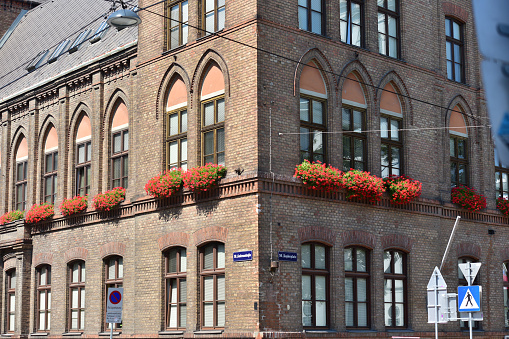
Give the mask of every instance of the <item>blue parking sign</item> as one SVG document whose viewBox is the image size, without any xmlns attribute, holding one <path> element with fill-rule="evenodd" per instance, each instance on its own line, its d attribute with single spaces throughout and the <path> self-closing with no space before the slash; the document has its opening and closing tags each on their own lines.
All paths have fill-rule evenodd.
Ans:
<svg viewBox="0 0 509 339">
<path fill-rule="evenodd" d="M 481 287 L 477 285 L 472 286 L 462 286 L 458 287 L 458 312 L 477 312 L 481 310 L 481 300 L 480 295 Z"/>
</svg>

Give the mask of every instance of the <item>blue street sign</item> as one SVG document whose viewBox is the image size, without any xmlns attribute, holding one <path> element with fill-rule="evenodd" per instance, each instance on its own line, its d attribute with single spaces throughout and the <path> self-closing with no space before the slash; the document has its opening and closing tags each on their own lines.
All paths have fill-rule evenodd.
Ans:
<svg viewBox="0 0 509 339">
<path fill-rule="evenodd" d="M 251 251 L 242 251 L 238 252 L 234 252 L 233 255 L 233 260 L 234 262 L 245 261 L 251 261 L 253 258 L 253 252 Z"/>
<path fill-rule="evenodd" d="M 279 261 L 291 261 L 296 262 L 297 260 L 297 253 L 291 252 L 285 252 L 279 251 L 278 253 L 278 257 Z"/>
<path fill-rule="evenodd" d="M 458 312 L 477 312 L 481 310 L 480 286 L 476 285 L 472 286 L 462 286 L 458 287 Z"/>
</svg>

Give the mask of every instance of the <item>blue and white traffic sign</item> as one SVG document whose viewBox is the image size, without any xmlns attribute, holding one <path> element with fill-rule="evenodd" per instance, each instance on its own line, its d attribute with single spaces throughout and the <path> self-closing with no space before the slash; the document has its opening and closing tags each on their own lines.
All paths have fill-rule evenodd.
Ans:
<svg viewBox="0 0 509 339">
<path fill-rule="evenodd" d="M 233 260 L 234 262 L 245 261 L 251 261 L 253 258 L 253 252 L 251 251 L 243 251 L 239 252 L 234 252 L 233 255 Z"/>
<path fill-rule="evenodd" d="M 458 287 L 458 312 L 475 312 L 480 311 L 481 307 L 481 302 L 480 293 L 481 287 L 477 285 L 471 286 L 462 286 Z"/>
</svg>

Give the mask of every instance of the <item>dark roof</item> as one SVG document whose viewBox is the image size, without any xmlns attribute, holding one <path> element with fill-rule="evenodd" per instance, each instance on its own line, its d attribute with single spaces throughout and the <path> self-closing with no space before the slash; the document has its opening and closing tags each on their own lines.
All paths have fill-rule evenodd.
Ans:
<svg viewBox="0 0 509 339">
<path fill-rule="evenodd" d="M 47 63 L 49 58 L 62 41 L 69 39 L 68 49 L 77 37 L 86 29 L 90 29 L 92 33 L 88 36 L 89 40 L 110 12 L 111 2 L 103 0 L 54 0 L 45 2 L 29 11 L 20 21 L 0 50 L 0 103 L 13 96 L 27 89 L 64 74 L 68 70 L 76 68 L 124 46 L 135 44 L 137 40 L 138 30 L 136 26 L 118 31 L 113 27 L 109 28 L 101 39 L 93 44 L 89 41 L 85 41 L 75 53 L 63 52 L 55 62 Z M 49 50 L 39 67 L 30 72 L 25 68 L 33 62 L 35 57 L 45 50 Z"/>
</svg>

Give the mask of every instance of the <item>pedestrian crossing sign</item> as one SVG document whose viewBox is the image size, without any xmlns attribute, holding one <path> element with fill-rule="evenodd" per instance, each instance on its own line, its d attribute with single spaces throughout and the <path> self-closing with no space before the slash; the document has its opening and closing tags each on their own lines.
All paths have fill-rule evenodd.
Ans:
<svg viewBox="0 0 509 339">
<path fill-rule="evenodd" d="M 481 297 L 480 299 L 481 286 L 474 285 L 476 286 L 462 286 L 458 287 L 458 312 L 477 312 L 481 310 Z"/>
</svg>

